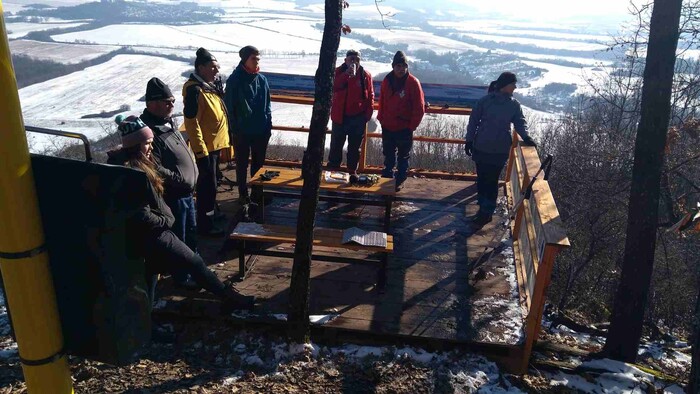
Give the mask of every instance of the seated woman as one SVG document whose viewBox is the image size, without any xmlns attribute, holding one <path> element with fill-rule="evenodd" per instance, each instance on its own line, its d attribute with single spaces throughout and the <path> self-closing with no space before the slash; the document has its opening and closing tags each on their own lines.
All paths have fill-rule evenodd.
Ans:
<svg viewBox="0 0 700 394">
<path fill-rule="evenodd" d="M 233 288 L 225 285 L 217 277 L 205 264 L 202 258 L 195 253 L 170 230 L 175 219 L 163 198 L 163 180 L 159 172 L 159 165 L 151 159 L 153 132 L 138 117 L 130 116 L 125 119 L 119 116 L 114 120 L 118 123 L 122 146 L 108 153 L 108 164 L 121 165 L 143 171 L 149 180 L 149 189 L 148 204 L 134 217 L 137 234 L 140 240 L 139 250 L 146 260 L 146 270 L 149 275 L 160 273 L 172 273 L 178 271 L 190 272 L 195 282 L 205 289 L 222 299 L 224 312 L 229 312 L 236 309 L 252 309 L 255 301 L 255 297 L 242 295 Z"/>
</svg>

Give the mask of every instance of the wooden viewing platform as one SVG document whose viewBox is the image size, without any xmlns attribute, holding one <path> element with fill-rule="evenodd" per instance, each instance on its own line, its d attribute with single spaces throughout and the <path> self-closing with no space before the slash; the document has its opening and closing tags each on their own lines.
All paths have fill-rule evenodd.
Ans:
<svg viewBox="0 0 700 394">
<path fill-rule="evenodd" d="M 311 272 L 310 313 L 331 321 L 314 325 L 315 338 L 331 338 L 380 343 L 411 343 L 428 347 L 470 346 L 509 360 L 525 341 L 525 324 L 527 308 L 518 292 L 511 231 L 512 223 L 505 211 L 506 198 L 502 196 L 500 206 L 492 222 L 480 229 L 472 224 L 470 216 L 477 212 L 475 182 L 410 177 L 397 195 L 391 214 L 391 233 L 394 237 L 394 252 L 389 258 L 386 290 L 380 293 L 375 287 L 376 267 L 358 264 L 313 262 Z M 232 317 L 239 322 L 283 326 L 280 316 L 287 314 L 292 262 L 289 258 L 257 256 L 253 273 L 235 286 L 244 294 L 257 296 L 258 302 L 253 313 Z M 356 226 L 371 230 L 383 231 L 384 208 L 377 206 L 359 206 L 330 202 L 320 202 L 315 226 L 340 229 Z M 164 301 L 156 312 L 197 318 L 217 316 L 215 300 L 205 292 L 195 293 L 174 289 L 166 279 L 158 290 Z M 231 244 L 223 254 L 219 251 L 226 240 L 201 238 L 200 253 L 223 280 L 233 280 L 238 274 L 237 252 Z M 295 226 L 299 200 L 276 198 L 266 209 L 266 223 Z M 218 197 L 221 208 L 229 216 L 228 231 L 237 224 L 237 191 L 222 185 Z M 361 252 L 330 248 L 314 248 L 314 253 L 363 258 Z M 270 244 L 263 246 L 280 251 L 293 251 L 293 244 Z M 224 174 L 233 180 L 234 170 Z"/>
<path fill-rule="evenodd" d="M 570 245 L 548 184 L 541 173 L 530 195 L 512 214 L 514 205 L 542 164 L 535 148 L 521 146 L 518 135 L 513 132 L 513 142 L 500 193 L 499 207 L 492 221 L 481 229 L 472 223 L 471 216 L 477 212 L 475 175 L 471 174 L 414 173 L 394 199 L 389 229 L 385 228 L 384 207 L 319 201 L 315 227 L 341 229 L 357 226 L 367 230 L 384 231 L 393 236 L 394 248 L 388 259 L 386 289 L 382 292 L 375 288 L 377 266 L 313 261 L 311 269 L 310 312 L 320 323 L 312 325 L 312 339 L 416 345 L 437 349 L 465 345 L 497 359 L 509 372 L 526 372 L 533 345 L 539 333 L 546 292 L 556 254 Z M 253 313 L 231 317 L 234 322 L 285 328 L 293 261 L 288 258 L 256 256 L 254 270 L 236 286 L 243 294 L 257 296 L 258 302 Z M 216 316 L 215 304 L 205 293 L 189 293 L 172 289 L 166 282 L 160 293 L 166 301 L 156 312 L 196 317 Z M 234 244 L 221 253 L 224 240 L 201 239 L 199 252 L 223 280 L 238 278 L 238 256 Z M 296 227 L 298 199 L 276 198 L 265 210 L 265 223 Z M 217 198 L 222 209 L 229 217 L 228 230 L 232 231 L 239 219 L 236 189 L 222 186 Z M 314 254 L 363 258 L 362 252 L 344 249 L 314 247 Z M 276 96 L 272 100 L 311 105 L 313 98 Z M 376 172 L 365 164 L 366 139 L 374 136 L 366 132 L 365 144 L 361 145 L 360 172 Z M 264 244 L 270 250 L 293 252 L 294 244 Z M 266 160 L 266 166 L 278 165 L 297 167 L 300 163 Z M 468 116 L 469 109 L 431 109 L 432 113 L 445 113 L 458 110 Z M 309 132 L 303 127 L 274 126 L 296 132 Z M 464 141 L 439 139 L 433 142 L 459 144 Z M 234 170 L 224 174 L 234 180 Z"/>
<path fill-rule="evenodd" d="M 335 201 L 320 201 L 316 217 L 316 227 L 340 230 L 354 226 L 368 230 L 385 231 L 394 238 L 387 266 L 385 291 L 377 290 L 377 267 L 361 253 L 372 253 L 369 249 L 352 250 L 330 247 L 316 247 L 311 269 L 310 308 L 312 316 L 312 339 L 318 342 L 332 340 L 392 344 L 411 344 L 436 349 L 458 346 L 479 350 L 496 359 L 511 373 L 526 372 L 533 345 L 538 338 L 546 293 L 556 255 L 570 245 L 548 183 L 538 171 L 542 166 L 536 148 L 522 146 L 517 134 L 513 133 L 513 141 L 497 211 L 492 222 L 480 229 L 472 223 L 471 216 L 477 212 L 475 174 L 414 171 L 401 192 L 384 195 L 386 203 L 373 204 L 363 199 L 379 197 L 348 187 L 324 191 L 336 194 Z M 204 292 L 190 292 L 173 288 L 169 280 L 162 281 L 158 292 L 162 299 L 155 309 L 155 314 L 173 314 L 180 317 L 229 319 L 232 323 L 285 329 L 293 261 L 284 252 L 293 252 L 293 243 L 262 244 L 269 253 L 264 257 L 248 250 L 249 268 L 256 259 L 253 270 L 235 286 L 245 294 L 258 296 L 254 312 L 222 317 L 217 300 Z M 200 238 L 199 252 L 222 280 L 232 281 L 239 277 L 238 251 L 232 240 Z M 265 210 L 265 223 L 294 229 L 298 212 L 298 196 L 280 193 Z M 132 173 L 107 166 L 78 165 L 69 160 L 54 164 L 47 163 L 43 180 L 48 185 L 54 178 L 49 170 L 62 166 L 94 177 L 107 176 L 112 182 Z M 222 210 L 228 216 L 227 227 L 230 233 L 237 224 L 240 210 L 236 188 L 223 184 L 217 197 Z M 103 209 L 94 198 L 95 192 L 108 190 L 109 184 L 97 191 L 76 176 L 75 197 L 64 202 L 67 206 L 79 200 L 98 210 Z M 93 261 L 95 256 L 69 246 L 74 237 L 52 245 L 57 254 L 84 253 L 91 264 L 109 264 L 113 261 Z M 62 223 L 64 210 L 47 206 L 49 223 Z M 361 147 L 360 173 L 376 173 L 377 168 L 366 166 L 364 143 Z M 86 226 L 78 221 L 73 231 L 93 242 L 94 231 L 85 232 Z M 299 162 L 266 160 L 265 166 L 299 167 Z M 516 205 L 536 173 L 540 176 L 526 199 Z M 91 319 L 91 297 L 83 308 L 81 318 Z M 438 143 L 456 144 L 464 141 L 432 138 Z M 309 132 L 306 128 L 283 126 L 295 132 Z M 69 325 L 67 332 L 80 336 L 82 332 Z M 230 169 L 224 172 L 228 179 L 235 179 L 234 171 Z M 94 297 L 95 288 L 80 289 Z M 300 104 L 308 104 L 309 99 L 293 98 Z M 65 233 L 59 224 L 55 237 Z M 86 145 L 86 161 L 90 160 L 90 150 Z M 69 312 L 76 308 L 70 302 L 66 307 Z M 78 346 L 85 342 L 72 337 Z M 447 109 L 430 109 L 437 114 Z M 55 198 L 45 198 L 46 205 Z"/>
</svg>

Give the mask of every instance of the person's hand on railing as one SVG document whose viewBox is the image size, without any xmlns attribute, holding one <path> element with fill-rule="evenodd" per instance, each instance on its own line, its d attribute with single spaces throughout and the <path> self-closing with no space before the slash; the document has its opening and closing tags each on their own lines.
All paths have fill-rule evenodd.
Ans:
<svg viewBox="0 0 700 394">
<path fill-rule="evenodd" d="M 523 139 L 523 144 L 524 146 L 528 146 L 537 147 L 537 146 L 536 142 L 530 137 L 528 136 L 524 138 Z"/>
<path fill-rule="evenodd" d="M 465 152 L 467 156 L 471 157 L 472 155 L 473 145 L 473 141 L 467 141 L 465 144 Z"/>
</svg>

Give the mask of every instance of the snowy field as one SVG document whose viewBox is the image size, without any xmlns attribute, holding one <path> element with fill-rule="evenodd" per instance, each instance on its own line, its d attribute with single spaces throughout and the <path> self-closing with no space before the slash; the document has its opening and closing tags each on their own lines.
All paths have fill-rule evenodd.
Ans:
<svg viewBox="0 0 700 394">
<path fill-rule="evenodd" d="M 284 53 L 319 53 L 323 31 L 313 28 L 316 22 L 300 20 L 268 20 L 259 22 L 254 25 L 237 23 L 180 26 L 158 25 L 111 25 L 93 30 L 62 34 L 51 36 L 55 41 L 67 43 L 85 41 L 97 44 L 143 46 L 155 46 L 163 48 L 182 48 L 195 50 L 199 47 L 204 47 L 213 52 L 219 51 L 237 53 L 240 48 L 247 45 L 253 45 L 264 51 Z M 341 47 L 368 48 L 369 46 L 347 36 L 341 39 Z"/>
<path fill-rule="evenodd" d="M 66 28 L 84 25 L 86 22 L 60 23 L 31 23 L 20 22 L 16 23 L 7 23 L 5 27 L 8 33 L 8 38 L 13 39 L 22 37 L 31 32 L 36 31 L 43 31 L 55 28 Z"/>
<path fill-rule="evenodd" d="M 389 44 L 408 44 L 408 50 L 428 49 L 439 53 L 453 51 L 467 51 L 472 50 L 485 52 L 486 49 L 456 40 L 438 36 L 432 33 L 416 30 L 397 30 L 375 29 L 357 28 L 352 31 L 356 33 L 370 36 L 376 39 Z"/>
<path fill-rule="evenodd" d="M 145 104 L 138 100 L 144 96 L 146 83 L 153 76 L 157 76 L 169 84 L 175 94 L 179 93 L 186 79 L 182 74 L 192 68 L 186 64 L 157 57 L 137 55 L 118 55 L 109 61 L 74 73 L 23 88 L 19 91 L 25 125 L 54 128 L 60 130 L 82 132 L 92 139 L 97 139 L 106 134 L 105 127 L 113 127 L 112 115 L 106 119 L 81 119 L 82 116 L 117 110 L 121 105 L 129 105 L 133 111 L 141 111 Z M 39 150 L 45 146 L 46 137 L 32 135 L 34 150 Z M 176 111 L 182 112 L 182 99 L 176 103 Z"/>
<path fill-rule="evenodd" d="M 93 45 L 86 45 L 55 43 L 35 41 L 31 40 L 14 40 L 10 42 L 10 50 L 13 55 L 23 55 L 31 57 L 35 59 L 52 61 L 67 64 L 74 64 L 93 59 L 118 49 L 118 46 Z"/>
<path fill-rule="evenodd" d="M 530 86 L 526 88 L 519 88 L 518 93 L 527 95 L 533 93 L 535 89 L 542 88 L 551 83 L 556 83 L 575 84 L 579 86 L 578 93 L 588 92 L 587 86 L 585 80 L 591 78 L 597 78 L 604 75 L 605 71 L 596 67 L 584 67 L 580 68 L 563 66 L 542 62 L 525 60 L 524 63 L 530 66 L 546 69 L 546 71 L 542 77 L 529 81 Z"/>
</svg>

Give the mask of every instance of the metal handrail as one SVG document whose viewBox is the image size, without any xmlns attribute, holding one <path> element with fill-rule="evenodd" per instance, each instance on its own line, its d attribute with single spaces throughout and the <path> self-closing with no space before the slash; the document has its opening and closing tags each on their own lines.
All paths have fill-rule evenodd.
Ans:
<svg viewBox="0 0 700 394">
<path fill-rule="evenodd" d="M 63 131 L 43 128 L 32 126 L 25 126 L 26 131 L 58 136 L 70 138 L 79 139 L 83 142 L 85 150 L 86 162 L 92 162 L 93 159 L 90 148 L 90 143 L 88 139 L 84 134 L 73 132 Z"/>
</svg>

